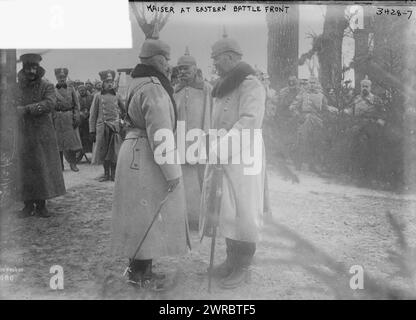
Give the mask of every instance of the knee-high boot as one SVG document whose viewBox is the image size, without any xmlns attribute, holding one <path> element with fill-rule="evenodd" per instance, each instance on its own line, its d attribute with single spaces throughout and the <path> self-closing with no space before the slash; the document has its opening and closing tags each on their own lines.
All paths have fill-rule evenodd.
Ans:
<svg viewBox="0 0 416 320">
<path fill-rule="evenodd" d="M 60 151 L 59 154 L 60 154 L 60 158 L 62 171 L 64 171 L 64 166 L 63 159 L 64 155 L 63 157 L 63 151 Z"/>
<path fill-rule="evenodd" d="M 72 150 L 70 150 L 69 152 L 68 150 L 68 154 L 70 165 L 70 169 L 75 172 L 78 172 L 79 170 L 76 164 L 76 152 Z"/>
<path fill-rule="evenodd" d="M 110 179 L 111 181 L 115 181 L 116 164 L 117 163 L 114 163 L 112 162 L 110 166 Z"/>
<path fill-rule="evenodd" d="M 110 179 L 110 162 L 108 161 L 104 161 L 104 176 L 102 176 L 99 180 L 100 182 L 109 181 Z"/>
<path fill-rule="evenodd" d="M 256 248 L 256 244 L 252 242 L 240 241 L 232 240 L 233 243 L 232 248 L 233 253 L 232 257 L 232 261 L 233 269 L 230 275 L 223 280 L 220 285 L 224 289 L 232 289 L 240 286 L 245 282 L 249 282 L 250 278 L 250 267 Z"/>
</svg>

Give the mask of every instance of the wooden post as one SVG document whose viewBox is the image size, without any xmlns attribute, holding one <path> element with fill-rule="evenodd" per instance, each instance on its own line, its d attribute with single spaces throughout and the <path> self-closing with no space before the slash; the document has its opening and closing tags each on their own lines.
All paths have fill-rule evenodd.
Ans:
<svg viewBox="0 0 416 320">
<path fill-rule="evenodd" d="M 1 183 L 0 188 L 0 207 L 4 208 L 10 205 L 14 196 L 15 183 L 15 165 L 17 141 L 17 124 L 12 102 L 11 91 L 16 82 L 16 50 L 7 50 L 1 49 L 0 52 L 0 161 L 0 179 Z"/>
</svg>

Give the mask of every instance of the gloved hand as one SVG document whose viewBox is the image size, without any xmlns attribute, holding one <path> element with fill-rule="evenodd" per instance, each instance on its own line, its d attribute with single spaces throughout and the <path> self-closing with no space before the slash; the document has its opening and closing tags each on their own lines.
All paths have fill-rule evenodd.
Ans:
<svg viewBox="0 0 416 320">
<path fill-rule="evenodd" d="M 90 132 L 90 138 L 91 142 L 95 143 L 96 141 L 96 132 Z"/>
<path fill-rule="evenodd" d="M 180 178 L 175 178 L 177 179 L 169 180 L 167 181 L 168 185 L 168 192 L 173 192 L 173 191 L 177 186 L 180 182 Z"/>
</svg>

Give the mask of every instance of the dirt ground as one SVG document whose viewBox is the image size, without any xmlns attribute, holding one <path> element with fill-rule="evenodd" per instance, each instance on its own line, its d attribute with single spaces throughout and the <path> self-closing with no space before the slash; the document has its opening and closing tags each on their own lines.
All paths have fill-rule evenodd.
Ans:
<svg viewBox="0 0 416 320">
<path fill-rule="evenodd" d="M 397 288 L 400 292 L 414 288 L 411 279 L 401 276 L 396 266 L 389 258 L 388 251 L 397 248 L 395 232 L 385 216 L 387 211 L 406 225 L 405 234 L 410 245 L 415 247 L 416 229 L 415 213 L 416 196 L 411 194 L 404 195 L 358 188 L 317 177 L 309 173 L 300 173 L 301 184 L 283 181 L 273 168 L 269 168 L 270 197 L 273 210 L 273 221 L 265 223 L 262 230 L 262 241 L 258 244 L 250 282 L 235 290 L 221 290 L 214 281 L 211 294 L 207 293 L 207 278 L 205 274 L 209 259 L 210 240 L 206 238 L 200 245 L 196 231 L 192 232 L 193 250 L 183 257 L 176 259 L 165 258 L 156 262 L 156 270 L 167 271 L 175 283 L 169 291 L 162 293 L 135 290 L 126 284 L 122 274 L 127 262 L 110 254 L 111 230 L 111 207 L 113 187 L 113 182 L 100 183 L 95 178 L 103 173 L 101 167 L 81 163 L 79 173 L 72 172 L 67 168 L 64 173 L 67 189 L 67 195 L 49 201 L 48 206 L 54 217 L 47 219 L 33 217 L 18 220 L 14 212 L 23 206 L 19 203 L 8 211 L 2 212 L 0 244 L 0 294 L 3 299 L 247 299 L 312 299 L 389 298 L 389 291 L 381 292 L 388 287 Z M 363 290 L 352 290 L 349 285 L 352 275 L 348 272 L 353 265 L 362 266 L 365 276 Z M 64 290 L 52 290 L 49 285 L 52 275 L 49 268 L 54 265 L 62 265 L 64 273 Z M 217 242 L 216 262 L 223 261 L 225 253 L 224 240 L 220 237 Z"/>
</svg>

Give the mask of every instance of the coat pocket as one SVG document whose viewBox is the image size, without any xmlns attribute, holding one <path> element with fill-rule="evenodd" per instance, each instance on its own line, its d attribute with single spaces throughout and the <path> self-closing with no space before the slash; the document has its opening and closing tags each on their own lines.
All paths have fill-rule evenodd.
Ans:
<svg viewBox="0 0 416 320">
<path fill-rule="evenodd" d="M 134 139 L 136 140 L 133 146 L 132 153 L 132 160 L 130 166 L 131 169 L 136 170 L 140 170 L 140 154 L 139 139 Z"/>
</svg>

